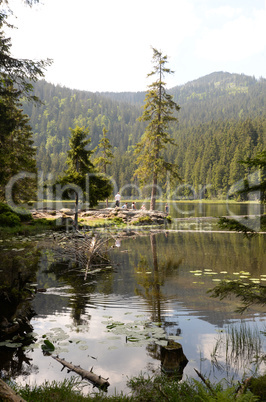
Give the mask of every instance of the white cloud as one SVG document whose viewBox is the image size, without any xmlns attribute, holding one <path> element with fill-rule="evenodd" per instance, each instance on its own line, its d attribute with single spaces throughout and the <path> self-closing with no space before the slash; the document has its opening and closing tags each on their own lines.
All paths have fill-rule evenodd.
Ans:
<svg viewBox="0 0 266 402">
<path fill-rule="evenodd" d="M 225 62 L 233 63 L 264 50 L 266 37 L 265 10 L 257 9 L 249 15 L 246 10 L 240 15 L 239 7 L 233 7 L 230 2 L 222 7 L 214 8 L 213 1 L 189 0 L 185 2 L 178 0 L 137 0 L 133 2 L 122 0 L 74 0 L 43 0 L 43 4 L 36 5 L 30 9 L 17 0 L 10 0 L 18 19 L 16 23 L 19 28 L 17 32 L 12 34 L 13 52 L 15 56 L 34 59 L 54 58 L 54 63 L 47 72 L 46 79 L 51 82 L 75 88 L 97 91 L 145 90 L 148 83 L 146 77 L 151 70 L 152 46 L 160 50 L 169 56 L 169 67 L 177 73 L 167 80 L 167 87 L 177 85 L 177 81 L 185 82 L 210 72 L 212 68 L 223 70 Z M 264 74 L 263 67 L 254 66 L 261 71 L 260 75 Z M 240 7 L 245 7 L 244 0 Z"/>
<path fill-rule="evenodd" d="M 207 10 L 206 15 L 207 17 L 220 16 L 228 18 L 232 18 L 241 14 L 241 8 L 235 8 L 231 6 L 221 6 L 223 7 L 214 8 Z"/>
<path fill-rule="evenodd" d="M 19 18 L 17 22 L 19 29 L 16 34 L 12 33 L 13 41 L 13 51 L 17 57 L 26 57 L 35 59 L 48 57 L 54 59 L 54 63 L 47 73 L 46 78 L 53 81 L 56 79 L 68 86 L 80 87 L 83 82 L 84 88 L 95 90 L 119 90 L 123 88 L 144 90 L 147 84 L 146 75 L 151 71 L 151 59 L 152 55 L 151 46 L 160 49 L 169 56 L 169 61 L 185 38 L 192 36 L 195 32 L 199 23 L 191 2 L 180 3 L 175 0 L 166 0 L 163 4 L 158 0 L 137 0 L 133 2 L 101 0 L 96 2 L 89 2 L 85 0 L 46 0 L 43 4 L 31 9 L 20 6 L 13 7 Z"/>
<path fill-rule="evenodd" d="M 266 46 L 266 10 L 262 10 L 256 11 L 249 18 L 242 15 L 235 19 L 225 23 L 222 27 L 215 29 L 206 28 L 197 42 L 197 56 L 213 62 L 214 61 L 223 62 L 244 60 L 253 55 L 265 50 Z"/>
</svg>

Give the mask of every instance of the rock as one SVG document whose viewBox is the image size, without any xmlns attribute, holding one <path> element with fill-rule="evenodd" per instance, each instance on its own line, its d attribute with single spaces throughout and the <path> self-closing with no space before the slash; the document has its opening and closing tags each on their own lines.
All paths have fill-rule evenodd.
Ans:
<svg viewBox="0 0 266 402">
<path fill-rule="evenodd" d="M 62 214 L 69 215 L 67 216 L 71 215 L 74 215 L 75 212 L 72 210 L 67 208 L 63 208 L 58 211 Z"/>
<path fill-rule="evenodd" d="M 137 221 L 139 225 L 146 225 L 155 224 L 160 225 L 164 224 L 167 214 L 161 211 L 137 210 L 127 209 L 119 207 L 113 208 L 106 208 L 95 210 L 79 211 L 79 217 L 92 217 L 102 219 L 113 219 L 118 218 L 122 219 L 124 223 L 132 224 Z M 63 208 L 56 212 L 57 214 L 56 224 L 61 226 L 72 225 L 74 223 L 72 218 L 74 214 L 73 210 L 67 208 Z M 51 211 L 40 210 L 32 212 L 35 219 L 40 218 L 51 218 Z M 145 220 L 145 216 L 151 220 L 147 219 Z M 142 223 L 141 218 L 144 218 Z"/>
</svg>

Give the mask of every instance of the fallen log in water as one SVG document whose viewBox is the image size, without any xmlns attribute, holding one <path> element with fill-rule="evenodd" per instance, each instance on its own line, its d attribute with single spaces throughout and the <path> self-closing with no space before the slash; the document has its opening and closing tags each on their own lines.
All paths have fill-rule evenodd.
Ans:
<svg viewBox="0 0 266 402">
<path fill-rule="evenodd" d="M 68 371 L 68 372 L 72 371 L 78 374 L 83 378 L 81 379 L 86 379 L 91 382 L 94 386 L 96 386 L 101 389 L 106 391 L 110 383 L 109 384 L 108 379 L 109 378 L 105 379 L 98 375 L 92 372 L 92 369 L 89 371 L 86 370 L 81 368 L 80 366 L 76 366 L 71 363 L 68 362 L 63 359 L 62 359 L 57 356 L 51 356 L 60 363 L 65 367 L 67 367 Z"/>
<path fill-rule="evenodd" d="M 16 394 L 14 390 L 9 387 L 5 382 L 0 379 L 0 400 L 14 402 L 26 402 L 24 399 L 17 394 Z"/>
</svg>

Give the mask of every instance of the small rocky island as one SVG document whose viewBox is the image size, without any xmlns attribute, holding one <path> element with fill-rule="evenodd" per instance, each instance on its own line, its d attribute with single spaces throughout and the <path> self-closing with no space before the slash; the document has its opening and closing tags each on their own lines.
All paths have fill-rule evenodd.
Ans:
<svg viewBox="0 0 266 402">
<path fill-rule="evenodd" d="M 84 224 L 88 224 L 92 221 L 97 219 L 116 220 L 114 219 L 121 220 L 121 223 L 136 225 L 160 225 L 165 223 L 169 218 L 166 213 L 160 211 L 140 210 L 134 210 L 120 207 L 110 208 L 79 210 L 79 218 Z M 49 219 L 61 219 L 63 224 L 63 221 L 67 219 L 71 221 L 74 219 L 74 210 L 72 209 L 64 208 L 59 210 L 47 208 L 32 210 L 32 216 L 36 219 L 44 218 Z"/>
</svg>

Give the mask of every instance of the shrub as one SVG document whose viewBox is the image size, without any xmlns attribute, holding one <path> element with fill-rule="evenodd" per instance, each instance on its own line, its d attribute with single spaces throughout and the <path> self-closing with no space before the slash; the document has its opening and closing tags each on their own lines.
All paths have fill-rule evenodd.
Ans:
<svg viewBox="0 0 266 402">
<path fill-rule="evenodd" d="M 4 226 L 11 227 L 17 226 L 21 224 L 21 221 L 18 215 L 10 211 L 2 213 L 0 213 L 0 226 Z"/>
<path fill-rule="evenodd" d="M 25 209 L 23 209 L 23 212 L 21 212 L 15 211 L 15 212 L 19 217 L 22 223 L 23 222 L 28 222 L 33 220 L 32 214 L 28 211 Z"/>
<path fill-rule="evenodd" d="M 26 222 L 34 220 L 33 219 L 31 213 L 25 209 L 13 209 L 10 207 L 5 203 L 0 203 L 0 225 L 3 226 L 13 227 L 18 225 L 22 222 Z"/>
</svg>

